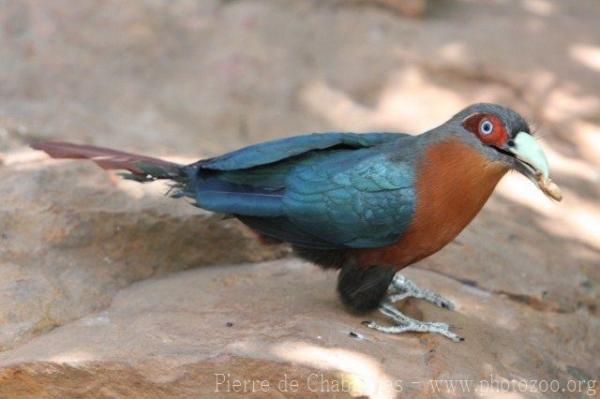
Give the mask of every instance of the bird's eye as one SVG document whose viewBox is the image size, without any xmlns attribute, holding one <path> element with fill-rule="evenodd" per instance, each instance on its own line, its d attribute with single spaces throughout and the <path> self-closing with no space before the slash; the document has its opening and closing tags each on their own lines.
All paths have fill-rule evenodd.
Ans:
<svg viewBox="0 0 600 399">
<path fill-rule="evenodd" d="M 480 124 L 479 128 L 480 134 L 485 136 L 489 135 L 493 132 L 494 128 L 494 124 L 488 119 L 483 119 Z"/>
<path fill-rule="evenodd" d="M 501 119 L 495 115 L 489 114 L 476 113 L 471 115 L 464 120 L 462 126 L 468 131 L 472 133 L 485 145 L 492 145 L 498 147 L 504 146 L 509 138 L 505 125 Z"/>
</svg>

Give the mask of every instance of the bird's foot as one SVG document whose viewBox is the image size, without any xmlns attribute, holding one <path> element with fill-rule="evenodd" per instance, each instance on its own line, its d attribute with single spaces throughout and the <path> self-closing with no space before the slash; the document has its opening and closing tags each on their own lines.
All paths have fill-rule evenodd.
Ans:
<svg viewBox="0 0 600 399">
<path fill-rule="evenodd" d="M 451 331 L 449 325 L 445 323 L 429 322 L 420 321 L 406 316 L 393 306 L 391 302 L 385 301 L 380 306 L 378 310 L 397 323 L 396 325 L 386 326 L 380 325 L 372 321 L 364 321 L 363 324 L 368 327 L 384 333 L 394 334 L 398 334 L 406 332 L 413 332 L 436 333 L 444 336 L 455 342 L 459 342 L 465 339 Z"/>
<path fill-rule="evenodd" d="M 454 309 L 454 305 L 451 301 L 428 289 L 418 287 L 417 285 L 402 275 L 396 273 L 391 283 L 389 289 L 392 295 L 387 298 L 392 303 L 402 300 L 409 297 L 412 297 L 425 300 L 445 309 L 452 310 Z"/>
</svg>

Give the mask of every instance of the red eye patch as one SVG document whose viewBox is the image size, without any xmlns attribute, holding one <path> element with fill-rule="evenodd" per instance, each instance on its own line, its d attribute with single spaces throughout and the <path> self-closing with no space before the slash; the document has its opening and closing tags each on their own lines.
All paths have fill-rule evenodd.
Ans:
<svg viewBox="0 0 600 399">
<path fill-rule="evenodd" d="M 465 119 L 462 126 L 474 134 L 485 144 L 500 147 L 504 145 L 507 141 L 509 136 L 504 125 L 500 119 L 494 115 L 488 114 L 475 114 Z"/>
</svg>

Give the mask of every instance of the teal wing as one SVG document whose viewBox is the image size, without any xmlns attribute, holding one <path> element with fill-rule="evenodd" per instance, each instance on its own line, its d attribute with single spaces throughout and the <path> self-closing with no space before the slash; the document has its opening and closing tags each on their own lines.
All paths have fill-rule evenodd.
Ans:
<svg viewBox="0 0 600 399">
<path fill-rule="evenodd" d="M 379 247 L 391 244 L 398 240 L 411 223 L 415 208 L 414 173 L 412 165 L 390 160 L 386 154 L 357 154 L 350 156 L 343 154 L 330 157 L 324 161 L 301 166 L 294 170 L 287 179 L 286 190 L 282 200 L 284 213 L 291 223 L 304 232 L 309 232 L 326 242 L 346 247 L 361 248 Z"/>
<path fill-rule="evenodd" d="M 212 211 L 234 215 L 254 229 L 267 236 L 305 247 L 316 248 L 363 248 L 383 246 L 395 242 L 410 224 L 414 208 L 413 169 L 410 163 L 390 159 L 399 143 L 410 145 L 411 136 L 385 133 L 359 134 L 330 133 L 301 136 L 252 146 L 223 156 L 191 165 L 194 169 L 193 194 L 198 206 Z"/>
</svg>

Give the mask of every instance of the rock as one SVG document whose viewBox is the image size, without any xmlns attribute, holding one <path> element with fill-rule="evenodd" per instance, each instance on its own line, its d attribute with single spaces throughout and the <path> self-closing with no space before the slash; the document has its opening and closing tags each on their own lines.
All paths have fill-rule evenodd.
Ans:
<svg viewBox="0 0 600 399">
<path fill-rule="evenodd" d="M 365 396 L 374 398 L 451 396 L 450 381 L 463 381 L 465 391 L 459 397 L 489 395 L 496 385 L 510 383 L 515 393 L 526 380 L 533 397 L 570 397 L 563 394 L 535 394 L 532 381 L 554 381 L 566 390 L 568 382 L 598 376 L 597 354 L 600 344 L 590 338 L 600 334 L 600 325 L 584 312 L 562 313 L 541 312 L 525 304 L 480 290 L 433 272 L 417 269 L 408 270 L 406 274 L 419 284 L 441 291 L 458 305 L 456 311 L 446 311 L 413 299 L 401 307 L 408 313 L 426 320 L 447 321 L 467 339 L 459 344 L 429 334 L 383 335 L 360 325 L 365 318 L 386 321 L 377 314 L 353 315 L 344 310 L 335 293 L 335 273 L 320 271 L 313 266 L 293 259 L 253 265 L 207 267 L 135 283 L 119 292 L 107 309 L 84 317 L 0 354 L 0 397 L 12 397 L 18 393 L 43 396 L 93 395 L 100 391 L 103 395 L 181 397 L 231 393 L 277 397 L 296 380 L 295 397 L 309 397 L 335 393 L 334 397 Z M 588 394 L 595 388 L 583 384 L 581 393 Z M 235 380 L 255 381 L 235 388 Z"/>
<path fill-rule="evenodd" d="M 427 0 L 349 0 L 355 2 L 377 5 L 385 7 L 397 12 L 400 14 L 410 17 L 422 17 L 425 15 L 427 8 Z"/>
<path fill-rule="evenodd" d="M 181 200 L 174 200 L 163 196 L 168 187 L 154 184 L 145 187 L 132 182 L 121 182 L 89 162 L 63 162 L 41 161 L 37 163 L 13 164 L 0 168 L 0 223 L 3 227 L 0 238 L 0 348 L 6 349 L 62 324 L 108 306 L 117 291 L 136 281 L 188 268 L 214 264 L 264 260 L 284 255 L 285 248 L 260 246 L 252 233 L 234 219 L 225 220 L 193 207 Z"/>
</svg>

